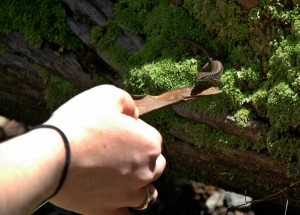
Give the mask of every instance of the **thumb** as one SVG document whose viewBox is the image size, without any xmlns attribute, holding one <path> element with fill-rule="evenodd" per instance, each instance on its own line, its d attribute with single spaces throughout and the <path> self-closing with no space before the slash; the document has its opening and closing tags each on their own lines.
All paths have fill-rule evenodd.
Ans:
<svg viewBox="0 0 300 215">
<path fill-rule="evenodd" d="M 121 101 L 121 106 L 122 108 L 121 113 L 125 114 L 126 115 L 130 116 L 136 119 L 139 117 L 139 110 L 131 96 L 126 92 L 124 90 L 124 96 L 122 100 Z"/>
</svg>

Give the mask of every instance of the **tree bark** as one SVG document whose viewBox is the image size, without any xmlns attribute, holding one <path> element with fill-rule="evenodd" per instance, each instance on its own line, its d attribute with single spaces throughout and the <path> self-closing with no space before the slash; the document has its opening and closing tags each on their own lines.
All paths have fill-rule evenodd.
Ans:
<svg viewBox="0 0 300 215">
<path fill-rule="evenodd" d="M 28 43 L 23 36 L 16 32 L 12 32 L 5 35 L 0 35 L 0 42 L 4 43 L 8 48 L 8 51 L 0 55 L 0 99 L 1 103 L 0 110 L 1 114 L 11 118 L 30 123 L 39 123 L 46 119 L 50 113 L 44 95 L 47 83 L 47 80 L 43 79 L 38 71 L 40 67 L 48 72 L 63 78 L 81 90 L 85 90 L 96 85 L 88 73 L 86 73 L 76 58 L 76 55 L 71 53 L 67 54 L 63 54 L 49 48 L 43 48 L 39 49 Z"/>
<path fill-rule="evenodd" d="M 264 123 L 259 121 L 254 121 L 248 122 L 246 127 L 242 128 L 238 127 L 237 123 L 233 116 L 227 115 L 222 115 L 215 117 L 209 116 L 203 113 L 194 111 L 193 110 L 189 110 L 181 105 L 177 105 L 173 105 L 172 108 L 177 114 L 185 118 L 196 121 L 197 122 L 205 124 L 229 134 L 235 135 L 239 137 L 244 138 L 253 142 L 258 142 L 260 139 L 260 134 L 267 130 L 268 126 Z"/>
<path fill-rule="evenodd" d="M 192 146 L 183 142 L 173 142 L 168 145 L 166 154 L 168 159 L 168 169 L 173 172 L 179 177 L 187 178 L 200 181 L 240 193 L 244 193 L 247 192 L 247 195 L 251 196 L 255 199 L 260 199 L 278 192 L 287 188 L 297 180 L 287 177 L 286 170 L 286 166 L 272 159 L 267 155 L 250 151 L 244 151 L 236 149 L 228 149 L 224 150 L 220 149 L 202 148 Z M 267 200 L 279 203 L 289 194 L 288 198 L 292 205 L 298 206 L 300 202 L 300 193 L 297 185 Z"/>
<path fill-rule="evenodd" d="M 32 45 L 28 44 L 24 38 L 19 33 L 13 32 L 6 35 L 0 35 L 0 42 L 4 43 L 11 49 L 13 53 L 17 54 L 20 56 L 24 56 L 30 61 L 45 68 L 46 69 L 68 80 L 78 87 L 83 90 L 94 86 L 94 83 L 91 79 L 87 73 L 85 73 L 80 64 L 77 60 L 74 54 L 62 54 L 51 49 L 47 48 L 37 49 Z M 13 61 L 16 65 L 19 62 Z"/>
</svg>

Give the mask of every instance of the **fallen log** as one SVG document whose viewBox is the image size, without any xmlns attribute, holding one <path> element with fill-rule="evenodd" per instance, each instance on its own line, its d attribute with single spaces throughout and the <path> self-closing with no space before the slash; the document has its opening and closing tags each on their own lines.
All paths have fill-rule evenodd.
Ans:
<svg viewBox="0 0 300 215">
<path fill-rule="evenodd" d="M 168 159 L 168 170 L 174 173 L 176 177 L 190 179 L 220 187 L 229 191 L 234 191 L 242 194 L 246 192 L 247 194 L 255 199 L 260 199 L 278 192 L 280 193 L 265 201 L 271 201 L 284 204 L 284 198 L 288 198 L 291 205 L 297 206 L 300 202 L 300 190 L 298 189 L 299 185 L 288 187 L 298 180 L 288 178 L 286 170 L 286 166 L 272 159 L 267 155 L 251 151 L 244 151 L 236 149 L 223 149 L 201 148 L 177 141 L 168 144 L 167 147 L 166 155 Z"/>
</svg>

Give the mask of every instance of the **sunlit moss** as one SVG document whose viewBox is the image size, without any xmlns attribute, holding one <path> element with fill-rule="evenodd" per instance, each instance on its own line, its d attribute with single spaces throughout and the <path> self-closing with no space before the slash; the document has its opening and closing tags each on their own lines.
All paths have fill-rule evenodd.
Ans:
<svg viewBox="0 0 300 215">
<path fill-rule="evenodd" d="M 150 94 L 155 95 L 174 88 L 179 87 L 190 85 L 194 80 L 196 76 L 197 70 L 197 66 L 192 61 L 188 60 L 183 61 L 178 63 L 173 60 L 169 59 L 165 59 L 152 64 L 147 64 L 140 68 L 135 68 L 131 70 L 125 83 L 129 90 L 139 94 Z"/>
<path fill-rule="evenodd" d="M 190 123 L 186 128 L 186 132 L 192 136 L 195 140 L 196 145 L 200 147 L 218 148 L 222 148 L 224 149 L 229 148 L 233 148 L 248 149 L 252 147 L 253 143 L 249 141 L 240 138 L 233 135 L 229 135 L 205 125 L 194 123 Z"/>
<path fill-rule="evenodd" d="M 277 143 L 274 137 L 283 135 L 289 140 L 291 133 L 300 132 L 300 115 L 299 110 L 300 77 L 299 66 L 300 40 L 299 27 L 300 19 L 298 3 L 294 3 L 293 7 L 280 1 L 262 1 L 259 6 L 250 10 L 245 10 L 233 1 L 217 1 L 199 0 L 195 1 L 185 0 L 183 7 L 176 6 L 167 1 L 146 1 L 129 4 L 129 0 L 123 0 L 116 4 L 116 24 L 132 32 L 144 35 L 147 39 L 142 49 L 133 55 L 124 59 L 127 71 L 124 81 L 126 88 L 131 92 L 139 94 L 156 94 L 179 86 L 190 85 L 194 83 L 193 79 L 199 70 L 199 66 L 193 65 L 188 61 L 197 56 L 194 48 L 175 43 L 161 51 L 160 47 L 172 38 L 181 37 L 189 38 L 198 41 L 208 48 L 215 55 L 219 55 L 225 69 L 221 77 L 223 94 L 214 96 L 206 97 L 185 104 L 186 108 L 213 116 L 220 114 L 233 114 L 237 122 L 242 130 L 249 121 L 259 119 L 269 124 L 270 131 L 263 141 L 268 143 L 271 148 L 262 144 L 255 150 L 262 150 L 265 146 L 270 154 L 282 161 L 293 160 L 289 164 L 291 173 L 300 163 L 297 159 L 292 159 L 293 155 L 282 148 L 283 141 Z M 220 133 L 202 125 L 189 125 L 187 129 L 199 146 L 207 146 L 213 142 L 219 147 L 228 147 L 255 148 L 254 144 L 237 140 L 232 136 Z M 294 141 L 288 141 L 287 148 L 292 148 Z M 163 125 L 172 124 L 172 119 Z M 190 57 L 184 57 L 187 52 Z M 160 112 L 157 119 L 162 117 Z M 281 159 L 286 155 L 287 159 Z"/>
<path fill-rule="evenodd" d="M 269 119 L 271 124 L 274 129 L 281 131 L 288 131 L 290 127 L 297 128 L 300 124 L 300 109 L 299 111 L 300 104 L 300 100 L 299 95 L 294 92 L 285 81 L 275 85 L 273 89 L 270 92 L 267 102 L 267 111 L 268 111 L 267 115 Z"/>
</svg>

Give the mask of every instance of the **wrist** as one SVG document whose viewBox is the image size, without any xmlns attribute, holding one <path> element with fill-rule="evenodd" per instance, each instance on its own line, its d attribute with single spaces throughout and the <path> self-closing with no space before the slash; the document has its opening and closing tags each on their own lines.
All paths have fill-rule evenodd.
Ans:
<svg viewBox="0 0 300 215">
<path fill-rule="evenodd" d="M 1 204 L 1 197 L 0 199 L 0 211 L 6 211 L 6 214 L 28 214 L 44 200 L 53 194 L 59 182 L 60 175 L 63 168 L 65 156 L 64 155 L 64 147 L 60 135 L 56 132 L 49 129 L 37 129 L 5 142 L 0 145 L 0 165 L 1 169 L 0 176 L 2 197 L 4 197 Z"/>
<path fill-rule="evenodd" d="M 55 196 L 60 190 L 64 184 L 66 178 L 68 173 L 71 160 L 71 153 L 70 144 L 64 132 L 57 127 L 52 125 L 45 124 L 41 125 L 34 128 L 37 129 L 45 128 L 53 130 L 59 134 L 63 142 L 64 147 L 65 151 L 65 160 L 64 165 L 60 178 L 59 182 L 55 190 L 52 194 L 53 195 L 49 196 L 47 200 Z"/>
<path fill-rule="evenodd" d="M 32 135 L 33 145 L 36 145 L 36 148 L 31 148 L 31 150 L 35 150 L 37 154 L 36 156 L 37 174 L 41 179 L 37 179 L 42 183 L 40 183 L 42 194 L 39 200 L 38 204 L 42 203 L 42 201 L 47 200 L 53 195 L 58 185 L 64 165 L 65 161 L 65 151 L 63 141 L 59 133 L 53 130 L 45 128 L 38 128 L 40 129 L 35 129 L 31 131 L 28 135 Z"/>
</svg>

